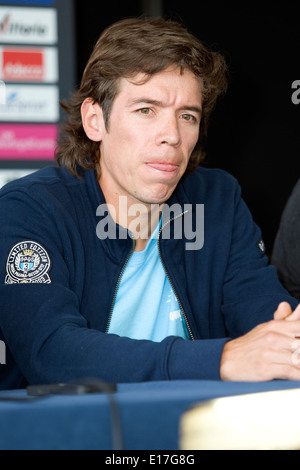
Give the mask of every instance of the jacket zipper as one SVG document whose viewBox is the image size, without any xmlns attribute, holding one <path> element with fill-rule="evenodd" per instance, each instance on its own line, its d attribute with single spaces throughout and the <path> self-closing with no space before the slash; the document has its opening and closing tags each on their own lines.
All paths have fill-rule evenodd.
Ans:
<svg viewBox="0 0 300 470">
<path fill-rule="evenodd" d="M 122 277 L 126 267 L 135 249 L 135 247 L 136 243 L 134 239 L 133 242 L 132 247 L 124 263 L 118 278 L 115 289 L 111 306 L 108 319 L 106 328 L 105 333 L 109 333 L 108 332 L 110 325 L 114 307 L 117 295 L 118 290 L 121 280 Z"/>
<path fill-rule="evenodd" d="M 158 250 L 160 259 L 166 275 L 169 281 L 174 293 L 175 294 L 179 304 L 181 311 L 182 314 L 184 318 L 191 340 L 195 339 L 188 321 L 186 314 L 184 310 L 181 302 L 175 290 L 172 280 L 171 280 L 163 261 L 161 254 L 160 243 L 160 236 L 162 232 L 163 229 L 170 223 L 180 217 L 184 216 L 188 211 L 186 211 L 182 213 L 167 221 L 161 228 L 158 235 Z"/>
</svg>

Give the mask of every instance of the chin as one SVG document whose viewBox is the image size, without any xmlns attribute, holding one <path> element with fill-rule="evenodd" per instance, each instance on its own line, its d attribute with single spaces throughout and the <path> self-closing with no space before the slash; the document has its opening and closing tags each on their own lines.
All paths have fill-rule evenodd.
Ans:
<svg viewBox="0 0 300 470">
<path fill-rule="evenodd" d="M 167 191 L 149 195 L 144 197 L 145 198 L 141 198 L 141 201 L 148 204 L 162 204 L 166 202 L 171 196 L 173 192 L 173 190 L 171 191 Z"/>
</svg>

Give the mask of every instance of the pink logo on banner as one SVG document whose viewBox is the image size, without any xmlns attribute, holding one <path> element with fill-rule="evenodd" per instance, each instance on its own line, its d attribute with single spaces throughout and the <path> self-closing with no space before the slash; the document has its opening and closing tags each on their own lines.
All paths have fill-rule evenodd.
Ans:
<svg viewBox="0 0 300 470">
<path fill-rule="evenodd" d="M 0 124 L 0 159 L 31 160 L 53 160 L 55 151 L 57 144 L 58 129 L 57 125 L 39 124 L 31 124 L 33 125 L 21 124 Z"/>
</svg>

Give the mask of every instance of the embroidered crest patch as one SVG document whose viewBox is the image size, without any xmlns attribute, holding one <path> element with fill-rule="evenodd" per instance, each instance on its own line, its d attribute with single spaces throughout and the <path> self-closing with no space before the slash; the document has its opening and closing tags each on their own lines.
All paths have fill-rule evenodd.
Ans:
<svg viewBox="0 0 300 470">
<path fill-rule="evenodd" d="M 24 241 L 15 245 L 11 250 L 8 257 L 6 268 L 7 274 L 5 280 L 5 284 L 36 283 L 51 283 L 51 280 L 48 274 L 51 264 L 49 256 L 46 250 L 39 244 L 33 241 Z"/>
</svg>

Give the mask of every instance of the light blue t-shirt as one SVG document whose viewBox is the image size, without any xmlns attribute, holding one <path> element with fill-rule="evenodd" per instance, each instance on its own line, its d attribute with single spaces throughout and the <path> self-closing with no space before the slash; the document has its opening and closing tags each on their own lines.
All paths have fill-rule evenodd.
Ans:
<svg viewBox="0 0 300 470">
<path fill-rule="evenodd" d="M 179 304 L 167 277 L 159 257 L 157 240 L 160 226 L 158 225 L 148 242 L 146 248 L 142 251 L 133 253 L 122 276 L 118 291 L 108 332 L 135 339 L 147 339 L 158 342 L 169 336 L 173 335 L 188 339 L 188 335 L 185 322 L 181 312 Z"/>
</svg>

